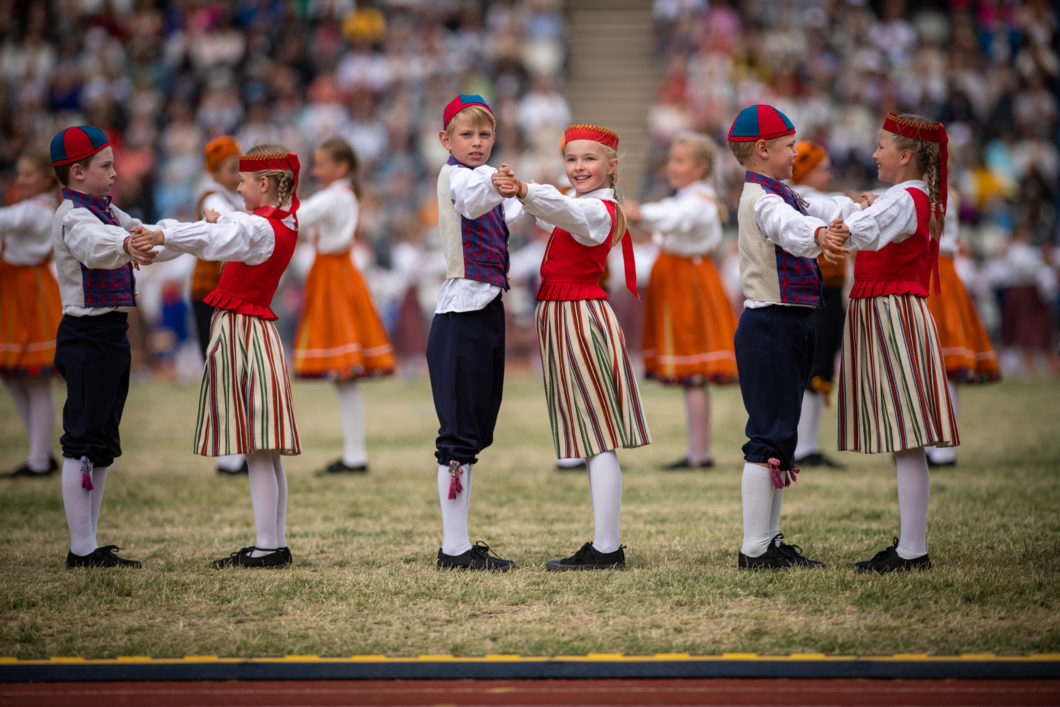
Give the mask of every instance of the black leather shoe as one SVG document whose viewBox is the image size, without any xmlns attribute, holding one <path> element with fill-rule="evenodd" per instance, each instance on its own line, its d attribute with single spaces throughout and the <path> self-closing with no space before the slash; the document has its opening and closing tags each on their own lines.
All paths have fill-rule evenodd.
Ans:
<svg viewBox="0 0 1060 707">
<path fill-rule="evenodd" d="M 806 568 L 825 567 L 824 563 L 812 560 L 802 555 L 802 548 L 796 544 L 788 544 L 783 542 L 783 534 L 778 534 L 772 541 L 777 545 L 778 551 L 790 561 L 794 567 Z"/>
<path fill-rule="evenodd" d="M 354 473 L 367 473 L 368 469 L 367 463 L 351 466 L 345 464 L 340 458 L 324 468 L 316 472 L 316 475 L 323 476 L 335 474 Z"/>
<path fill-rule="evenodd" d="M 907 560 L 900 557 L 897 552 L 899 540 L 895 537 L 891 546 L 879 552 L 872 559 L 855 563 L 855 570 L 862 573 L 869 572 L 885 573 L 898 571 L 923 570 L 930 569 L 932 565 L 927 554 L 920 557 Z"/>
<path fill-rule="evenodd" d="M 828 458 L 819 452 L 813 452 L 802 457 L 793 459 L 793 463 L 797 466 L 802 467 L 821 467 L 837 469 L 841 469 L 845 468 L 843 465 Z"/>
<path fill-rule="evenodd" d="M 495 554 L 487 544 L 479 540 L 470 549 L 459 555 L 447 555 L 439 548 L 436 566 L 440 569 L 457 569 L 491 571 L 508 571 L 514 567 L 514 562 L 501 558 Z"/>
<path fill-rule="evenodd" d="M 91 553 L 87 555 L 78 555 L 68 552 L 66 563 L 66 568 L 87 567 L 119 567 L 142 568 L 142 562 L 119 557 L 116 553 L 120 548 L 114 545 L 107 546 L 98 547 Z"/>
<path fill-rule="evenodd" d="M 663 470 L 672 471 L 698 469 L 705 469 L 714 467 L 714 461 L 711 459 L 693 464 L 688 456 L 673 463 L 659 467 Z"/>
<path fill-rule="evenodd" d="M 244 459 L 239 467 L 235 469 L 229 469 L 219 466 L 215 467 L 218 474 L 224 476 L 234 476 L 244 474 L 248 474 L 248 465 L 246 460 Z"/>
<path fill-rule="evenodd" d="M 289 549 L 285 547 L 269 550 L 267 554 L 256 557 L 251 555 L 258 548 L 251 546 L 241 549 L 224 558 L 213 561 L 210 565 L 215 569 L 222 569 L 230 567 L 265 568 L 279 568 L 289 566 L 292 562 L 292 557 Z"/>
<path fill-rule="evenodd" d="M 49 476 L 59 468 L 58 463 L 54 456 L 50 456 L 48 468 L 42 471 L 38 471 L 31 469 L 28 463 L 22 465 L 8 473 L 8 477 L 44 478 Z"/>
<path fill-rule="evenodd" d="M 600 552 L 593 547 L 591 542 L 587 542 L 571 557 L 551 560 L 546 563 L 546 571 L 560 571 L 625 569 L 624 545 L 614 552 L 606 553 Z"/>
</svg>

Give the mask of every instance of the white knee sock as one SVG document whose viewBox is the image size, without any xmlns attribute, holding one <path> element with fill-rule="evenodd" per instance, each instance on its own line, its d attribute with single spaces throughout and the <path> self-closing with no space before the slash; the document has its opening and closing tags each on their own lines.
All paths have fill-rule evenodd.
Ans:
<svg viewBox="0 0 1060 707">
<path fill-rule="evenodd" d="M 226 471 L 233 472 L 238 471 L 242 466 L 244 459 L 243 455 L 239 454 L 221 456 L 216 458 L 216 465 L 217 467 Z"/>
<path fill-rule="evenodd" d="M 818 437 L 823 405 L 823 396 L 815 391 L 805 390 L 803 397 L 799 422 L 797 430 L 798 438 L 794 456 L 797 459 L 819 451 Z"/>
<path fill-rule="evenodd" d="M 902 559 L 913 559 L 927 554 L 926 541 L 926 526 L 930 493 L 929 474 L 924 449 L 918 448 L 895 453 L 901 532 L 897 552 Z"/>
<path fill-rule="evenodd" d="M 27 383 L 27 379 L 23 378 L 9 377 L 4 376 L 2 380 L 11 397 L 17 413 L 27 431 L 31 429 L 30 408 L 30 395 Z"/>
<path fill-rule="evenodd" d="M 277 547 L 286 547 L 286 515 L 288 492 L 288 485 L 281 455 L 277 453 L 272 453 L 272 463 L 277 485 L 276 526 Z"/>
<path fill-rule="evenodd" d="M 92 482 L 93 488 L 90 493 L 91 501 L 91 518 L 93 538 L 98 545 L 98 524 L 107 476 L 108 467 L 97 467 L 93 469 L 92 478 Z"/>
<path fill-rule="evenodd" d="M 344 444 L 342 460 L 346 466 L 357 466 L 365 464 L 367 459 L 365 437 L 365 419 L 363 395 L 359 385 L 353 381 L 343 381 L 336 384 Z"/>
<path fill-rule="evenodd" d="M 255 452 L 247 455 L 249 483 L 256 529 L 255 547 L 268 550 L 273 550 L 280 547 L 277 527 L 279 491 L 276 474 L 273 466 L 272 455 L 268 452 Z M 251 556 L 260 556 L 268 553 L 255 551 Z"/>
<path fill-rule="evenodd" d="M 63 501 L 70 534 L 70 551 L 76 555 L 88 555 L 98 547 L 93 522 L 93 503 L 92 492 L 82 487 L 82 466 L 81 459 L 63 458 L 61 482 Z"/>
<path fill-rule="evenodd" d="M 711 459 L 710 401 L 708 389 L 704 386 L 685 388 L 686 413 L 688 436 L 688 459 L 693 464 L 701 463 Z"/>
<path fill-rule="evenodd" d="M 462 554 L 472 548 L 468 533 L 468 521 L 473 465 L 465 464 L 461 468 L 460 482 L 462 489 L 453 500 L 449 498 L 451 477 L 448 465 L 439 465 L 437 481 L 443 525 L 442 553 L 453 556 Z"/>
<path fill-rule="evenodd" d="M 47 377 L 28 379 L 27 386 L 29 399 L 28 426 L 30 446 L 28 464 L 32 471 L 47 471 L 51 457 L 51 447 L 55 424 L 55 407 L 52 393 L 51 382 Z"/>
<path fill-rule="evenodd" d="M 773 488 L 773 494 L 770 514 L 769 537 L 771 539 L 777 536 L 780 532 L 780 520 L 783 498 L 784 489 L 779 489 Z"/>
<path fill-rule="evenodd" d="M 956 454 L 956 447 L 936 447 L 932 445 L 925 448 L 927 455 L 932 462 L 940 464 L 955 462 Z M 959 412 L 959 408 L 958 389 L 952 381 L 947 380 L 947 384 L 954 412 L 955 420 Z"/>
<path fill-rule="evenodd" d="M 588 458 L 587 463 L 595 529 L 592 545 L 598 552 L 607 553 L 618 551 L 620 545 L 620 516 L 622 492 L 622 484 L 621 469 L 615 451 L 608 451 Z"/>
<path fill-rule="evenodd" d="M 743 543 L 741 552 L 748 557 L 759 557 L 765 552 L 772 537 L 770 530 L 775 490 L 769 469 L 746 461 L 743 470 L 741 488 L 743 516 Z M 779 511 L 777 522 L 779 526 Z"/>
</svg>

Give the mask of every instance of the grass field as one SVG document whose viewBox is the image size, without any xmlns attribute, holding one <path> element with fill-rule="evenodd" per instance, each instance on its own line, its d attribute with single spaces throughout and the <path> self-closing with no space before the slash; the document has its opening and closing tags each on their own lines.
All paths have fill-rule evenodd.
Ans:
<svg viewBox="0 0 1060 707">
<path fill-rule="evenodd" d="M 936 568 L 924 574 L 857 576 L 850 565 L 885 547 L 898 530 L 893 464 L 887 456 L 840 455 L 845 471 L 806 470 L 785 497 L 782 531 L 811 557 L 828 563 L 826 570 L 759 574 L 736 572 L 741 523 L 739 500 L 743 411 L 736 388 L 714 388 L 716 469 L 708 472 L 662 472 L 655 468 L 684 454 L 684 415 L 679 392 L 642 383 L 653 445 L 620 453 L 624 474 L 623 536 L 629 568 L 626 572 L 545 573 L 546 560 L 570 553 L 593 536 L 585 473 L 556 473 L 540 384 L 532 374 L 511 374 L 495 442 L 476 467 L 470 534 L 517 563 L 516 571 L 502 575 L 438 572 L 433 566 L 441 535 L 432 451 L 437 424 L 426 381 L 379 380 L 365 385 L 371 472 L 361 478 L 319 478 L 312 472 L 337 456 L 340 442 L 334 391 L 329 385 L 295 383 L 295 400 L 305 453 L 285 459 L 289 480 L 288 540 L 296 562 L 289 571 L 210 570 L 207 562 L 253 542 L 253 524 L 246 478 L 217 478 L 211 461 L 190 454 L 197 387 L 150 381 L 133 384 L 121 430 L 125 452 L 108 477 L 98 539 L 145 563 L 144 571 L 63 569 L 68 540 L 58 478 L 0 481 L 0 656 L 33 657 L 360 655 L 493 654 L 815 653 L 864 655 L 993 653 L 1015 655 L 1060 651 L 1060 379 L 1039 379 L 962 389 L 959 466 L 933 473 L 928 546 Z M 0 469 L 23 462 L 22 431 L 8 397 L 0 395 Z M 821 438 L 832 445 L 835 408 L 827 410 Z"/>
</svg>

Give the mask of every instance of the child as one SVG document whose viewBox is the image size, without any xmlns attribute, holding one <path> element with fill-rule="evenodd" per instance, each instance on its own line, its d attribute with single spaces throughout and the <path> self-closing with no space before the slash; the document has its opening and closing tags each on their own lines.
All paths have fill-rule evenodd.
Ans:
<svg viewBox="0 0 1060 707">
<path fill-rule="evenodd" d="M 946 207 L 947 135 L 943 126 L 916 115 L 890 113 L 885 119 L 873 157 L 878 167 L 879 181 L 894 183 L 879 199 L 867 194 L 868 206 L 835 224 L 834 233 L 849 234 L 851 246 L 858 249 L 844 336 L 841 368 L 838 449 L 870 453 L 893 452 L 896 468 L 901 534 L 891 546 L 855 566 L 859 572 L 888 572 L 931 567 L 926 546 L 926 527 L 929 496 L 929 475 L 924 446 L 933 445 L 944 447 L 960 444 L 937 331 L 926 302 L 932 277 L 937 281 L 937 255 Z"/>
<path fill-rule="evenodd" d="M 846 283 L 847 263 L 845 259 L 832 263 L 822 256 L 817 258 L 822 276 L 822 305 L 814 310 L 810 318 L 817 336 L 809 383 L 803 396 L 793 463 L 800 467 L 819 467 L 842 468 L 840 464 L 825 456 L 820 449 L 818 439 L 823 407 L 828 404 L 835 371 L 835 361 L 842 339 L 845 311 L 843 291 Z M 827 196 L 824 192 L 831 180 L 831 166 L 829 156 L 824 147 L 810 141 L 801 141 L 796 144 L 796 155 L 792 168 L 792 190 L 805 199 Z"/>
<path fill-rule="evenodd" d="M 956 385 L 995 382 L 1001 379 L 999 362 L 991 342 L 983 327 L 972 299 L 969 295 L 955 267 L 955 256 L 958 250 L 958 237 L 959 221 L 956 194 L 952 194 L 947 209 L 952 215 L 946 219 L 939 243 L 938 267 L 940 279 L 940 291 L 928 293 L 927 303 L 937 329 L 946 371 L 948 388 L 956 419 L 959 415 L 958 390 Z M 926 450 L 928 466 L 953 466 L 956 462 L 955 447 L 928 446 Z"/>
<path fill-rule="evenodd" d="M 64 196 L 52 219 L 52 242 L 63 312 L 56 334 L 55 368 L 66 382 L 67 396 L 63 411 L 63 434 L 60 440 L 64 456 L 61 474 L 62 495 L 71 538 L 66 567 L 142 567 L 141 562 L 118 557 L 116 545 L 98 546 L 97 537 L 98 522 L 108 469 L 121 452 L 119 426 L 128 390 L 131 361 L 126 308 L 136 305 L 133 265 L 150 263 L 154 256 L 132 246 L 129 229 L 142 223 L 112 205 L 109 194 L 116 177 L 112 147 L 104 132 L 93 126 L 73 126 L 60 131 L 50 143 L 50 157 Z"/>
<path fill-rule="evenodd" d="M 206 144 L 204 152 L 209 177 L 203 187 L 196 210 L 197 215 L 203 219 L 206 209 L 210 209 L 222 215 L 244 209 L 243 199 L 238 192 L 240 147 L 235 137 L 226 135 L 215 138 Z M 202 300 L 216 288 L 224 262 L 197 259 L 191 281 L 191 298 L 199 344 L 204 360 L 210 336 L 210 327 L 214 308 Z M 247 473 L 247 465 L 241 454 L 217 457 L 216 468 L 218 474 L 232 474 Z"/>
<path fill-rule="evenodd" d="M 52 392 L 53 361 L 55 352 L 55 334 L 62 312 L 58 285 L 50 268 L 52 216 L 58 203 L 57 181 L 48 153 L 41 150 L 29 150 L 16 162 L 16 182 L 23 200 L 9 207 L 0 208 L 0 375 L 26 428 L 29 445 L 29 454 L 26 462 L 11 472 L 9 476 L 46 477 L 59 468 L 57 461 L 50 451 L 54 429 L 55 408 Z"/>
<path fill-rule="evenodd" d="M 635 375 L 628 358 L 623 335 L 600 282 L 611 247 L 622 240 L 626 287 L 636 296 L 636 282 L 631 241 L 623 212 L 615 197 L 618 135 L 608 129 L 593 125 L 573 125 L 565 129 L 561 147 L 574 196 L 565 195 L 551 185 L 529 184 L 518 180 L 506 164 L 494 179 L 502 195 L 515 195 L 523 202 L 526 213 L 538 217 L 541 227 L 552 232 L 540 269 L 541 282 L 536 295 L 538 305 L 535 313 L 548 409 L 557 458 L 586 458 L 595 525 L 594 539 L 584 544 L 573 556 L 547 562 L 548 571 L 625 569 L 625 557 L 619 534 L 622 482 L 616 447 L 633 448 L 650 444 L 650 434 L 642 409 Z"/>
<path fill-rule="evenodd" d="M 207 212 L 205 221 L 184 224 L 167 219 L 159 223 L 160 230 L 136 229 L 135 245 L 142 249 L 165 244 L 171 251 L 191 253 L 205 259 L 227 261 L 217 286 L 204 300 L 215 308 L 200 394 L 195 452 L 206 457 L 237 453 L 246 455 L 256 530 L 256 543 L 211 563 L 214 568 L 290 566 L 293 558 L 286 544 L 287 481 L 280 455 L 301 453 L 283 347 L 273 321 L 277 318 L 270 306 L 281 277 L 290 260 L 297 241 L 298 180 L 299 160 L 281 145 L 259 145 L 239 159 L 240 192 L 250 213 L 235 211 L 220 217 L 216 212 Z M 282 208 L 290 201 L 290 210 Z"/>
<path fill-rule="evenodd" d="M 712 174 L 717 150 L 715 143 L 705 135 L 687 133 L 676 136 L 670 150 L 665 173 L 678 194 L 662 201 L 640 205 L 627 201 L 624 208 L 630 221 L 654 230 L 653 238 L 661 251 L 654 263 L 645 302 L 643 349 L 646 376 L 666 384 L 683 386 L 689 439 L 685 457 L 662 468 L 672 470 L 714 467 L 711 440 L 711 409 L 707 381 L 725 385 L 737 381 L 737 367 L 732 343 L 737 323 L 711 254 L 721 243 L 725 209 L 718 199 L 716 187 L 707 178 Z"/>
<path fill-rule="evenodd" d="M 315 150 L 313 172 L 325 188 L 301 204 L 299 215 L 301 233 L 317 226 L 315 245 L 317 253 L 306 282 L 304 307 L 294 343 L 294 372 L 302 378 L 327 378 L 333 380 L 337 389 L 344 444 L 342 456 L 318 473 L 329 474 L 367 471 L 364 404 L 357 378 L 390 375 L 395 367 L 394 353 L 384 327 L 373 305 L 364 280 L 350 258 L 358 219 L 358 205 L 355 187 L 357 158 L 348 143 L 340 138 L 330 138 Z"/>
<path fill-rule="evenodd" d="M 823 251 L 829 259 L 845 254 L 838 237 L 829 238 L 825 222 L 839 212 L 835 204 L 826 199 L 803 200 L 780 181 L 790 177 L 795 154 L 795 127 L 783 113 L 765 104 L 748 106 L 739 113 L 728 132 L 728 145 L 739 163 L 747 170 L 738 212 L 738 236 L 741 288 L 746 299 L 734 340 L 742 398 L 748 414 L 742 479 L 743 545 L 738 557 L 738 569 L 779 569 L 791 567 L 814 567 L 822 564 L 802 556 L 798 546 L 783 543 L 779 527 L 784 488 L 790 485 L 799 469 L 793 465 L 801 403 L 815 351 L 815 335 L 809 316 L 820 303 L 821 277 L 815 257 Z"/>
<path fill-rule="evenodd" d="M 440 426 L 436 440 L 437 484 L 443 520 L 443 541 L 437 557 L 437 568 L 508 571 L 515 563 L 492 555 L 487 543 L 470 544 L 467 527 L 473 467 L 479 453 L 491 444 L 502 397 L 505 347 L 505 316 L 501 296 L 509 287 L 508 225 L 523 217 L 519 201 L 501 196 L 490 179 L 497 170 L 486 165 L 495 141 L 495 120 L 487 102 L 479 95 L 460 94 L 445 106 L 439 140 L 451 156 L 438 175 L 437 190 L 439 229 L 446 258 L 447 276 L 440 289 L 428 338 L 427 359 L 433 398 Z"/>
</svg>

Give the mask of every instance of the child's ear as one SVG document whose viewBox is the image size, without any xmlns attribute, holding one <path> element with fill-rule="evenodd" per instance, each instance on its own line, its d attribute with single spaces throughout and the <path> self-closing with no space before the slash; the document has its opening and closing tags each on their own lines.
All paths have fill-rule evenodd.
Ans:
<svg viewBox="0 0 1060 707">
<path fill-rule="evenodd" d="M 768 158 L 769 148 L 768 142 L 764 139 L 760 139 L 755 142 L 755 153 L 760 157 L 764 159 Z"/>
<path fill-rule="evenodd" d="M 904 166 L 909 163 L 912 159 L 912 151 L 907 149 L 903 150 L 899 153 L 899 163 Z"/>
<path fill-rule="evenodd" d="M 451 151 L 450 141 L 448 133 L 446 130 L 441 130 L 439 133 L 439 139 L 441 144 L 447 151 Z"/>
<path fill-rule="evenodd" d="M 84 177 L 84 166 L 80 163 L 72 163 L 69 173 L 69 177 L 71 181 L 81 181 Z"/>
</svg>

